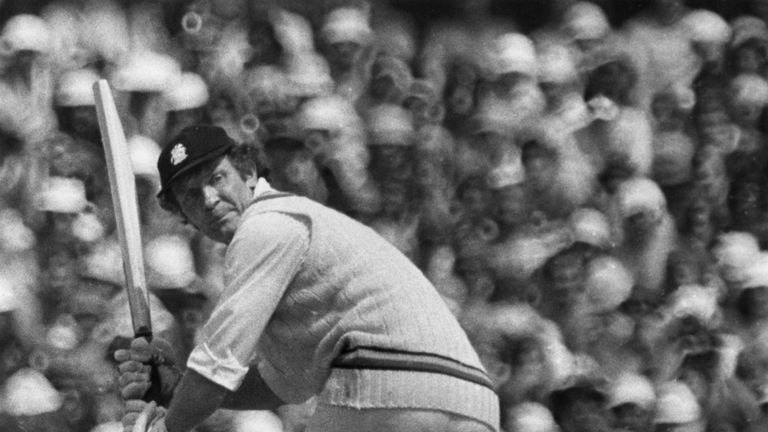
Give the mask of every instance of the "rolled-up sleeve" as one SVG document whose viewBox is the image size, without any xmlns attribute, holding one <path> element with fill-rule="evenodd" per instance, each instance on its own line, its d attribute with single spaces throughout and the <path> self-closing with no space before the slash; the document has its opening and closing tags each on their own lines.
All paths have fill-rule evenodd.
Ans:
<svg viewBox="0 0 768 432">
<path fill-rule="evenodd" d="M 255 358 L 258 341 L 290 282 L 299 270 L 309 247 L 310 235 L 307 223 L 290 215 L 271 212 L 247 216 L 226 251 L 226 287 L 211 315 L 201 331 L 199 342 L 190 355 L 186 366 L 212 381 L 232 391 L 238 388 Z"/>
</svg>

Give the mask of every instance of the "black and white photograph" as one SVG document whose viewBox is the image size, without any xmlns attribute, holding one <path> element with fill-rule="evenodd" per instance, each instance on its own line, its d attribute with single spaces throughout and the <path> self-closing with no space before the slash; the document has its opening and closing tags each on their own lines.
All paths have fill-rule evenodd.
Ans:
<svg viewBox="0 0 768 432">
<path fill-rule="evenodd" d="M 768 432 L 768 0 L 0 0 L 0 432 Z"/>
</svg>

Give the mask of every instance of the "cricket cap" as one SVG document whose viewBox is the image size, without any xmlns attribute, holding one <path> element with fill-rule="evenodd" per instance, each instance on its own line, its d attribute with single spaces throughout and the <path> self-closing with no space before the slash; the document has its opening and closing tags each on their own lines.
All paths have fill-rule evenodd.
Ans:
<svg viewBox="0 0 768 432">
<path fill-rule="evenodd" d="M 196 125 L 185 128 L 173 139 L 167 144 L 160 154 L 157 164 L 161 182 L 161 190 L 157 196 L 161 196 L 169 190 L 172 182 L 179 177 L 193 168 L 223 155 L 232 149 L 236 144 L 221 127 L 208 125 Z"/>
</svg>

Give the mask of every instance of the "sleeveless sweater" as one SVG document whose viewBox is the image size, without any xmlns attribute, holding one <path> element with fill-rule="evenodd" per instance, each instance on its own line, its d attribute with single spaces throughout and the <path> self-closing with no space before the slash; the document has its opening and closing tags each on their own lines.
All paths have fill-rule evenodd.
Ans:
<svg viewBox="0 0 768 432">
<path fill-rule="evenodd" d="M 242 215 L 242 222 L 227 250 L 227 287 L 202 332 L 201 342 L 191 355 L 187 366 L 231 390 L 238 387 L 249 367 L 256 366 L 269 387 L 285 401 L 296 403 L 317 395 L 319 403 L 358 408 L 403 408 L 439 410 L 463 415 L 483 422 L 492 430 L 498 430 L 499 412 L 498 400 L 491 383 L 466 335 L 433 286 L 411 261 L 370 228 L 336 211 L 305 198 L 272 191 L 259 194 Z M 230 274 L 231 269 L 247 267 L 250 257 L 258 261 L 258 269 L 268 268 L 270 273 L 280 275 L 260 293 L 260 280 Z M 253 326 L 229 332 L 228 327 L 238 328 L 238 317 L 254 313 Z M 259 248 L 278 251 L 262 257 Z M 283 243 L 271 248 L 270 242 Z"/>
</svg>

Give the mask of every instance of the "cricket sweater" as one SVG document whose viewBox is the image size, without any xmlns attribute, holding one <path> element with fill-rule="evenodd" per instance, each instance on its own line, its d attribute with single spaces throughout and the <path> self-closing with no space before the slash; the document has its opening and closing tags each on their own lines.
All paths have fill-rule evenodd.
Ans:
<svg viewBox="0 0 768 432">
<path fill-rule="evenodd" d="M 305 198 L 273 191 L 262 184 L 226 252 L 227 286 L 201 334 L 201 342 L 190 355 L 188 367 L 231 390 L 236 389 L 251 366 L 255 364 L 271 389 L 286 402 L 300 402 L 318 394 L 319 403 L 359 408 L 404 408 L 441 410 L 473 418 L 498 431 L 499 412 L 498 397 L 467 337 L 430 282 L 412 262 L 370 228 L 334 210 Z"/>
</svg>

